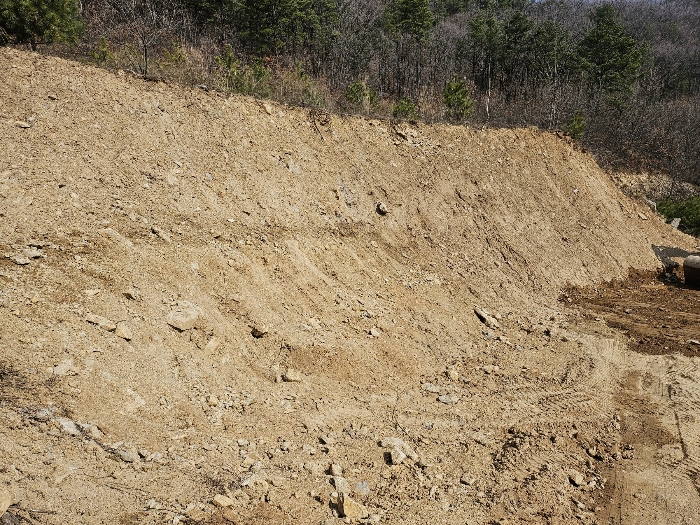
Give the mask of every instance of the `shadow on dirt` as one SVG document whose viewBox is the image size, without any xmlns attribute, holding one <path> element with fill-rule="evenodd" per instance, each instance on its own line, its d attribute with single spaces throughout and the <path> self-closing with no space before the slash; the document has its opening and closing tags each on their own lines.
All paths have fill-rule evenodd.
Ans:
<svg viewBox="0 0 700 525">
<path fill-rule="evenodd" d="M 690 255 L 697 255 L 699 252 L 690 252 L 680 248 L 676 247 L 662 246 L 652 245 L 652 248 L 657 258 L 661 261 L 665 268 L 669 266 L 673 267 L 678 264 L 677 262 L 672 260 L 672 258 L 684 258 Z"/>
</svg>

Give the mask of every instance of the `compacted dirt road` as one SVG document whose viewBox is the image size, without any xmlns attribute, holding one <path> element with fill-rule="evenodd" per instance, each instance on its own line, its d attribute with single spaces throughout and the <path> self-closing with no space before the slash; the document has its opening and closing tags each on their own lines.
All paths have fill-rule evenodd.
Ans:
<svg viewBox="0 0 700 525">
<path fill-rule="evenodd" d="M 532 129 L 486 130 L 345 118 L 137 79 L 48 57 L 0 48 L 0 372 L 0 507 L 3 523 L 89 524 L 240 523 L 550 523 L 697 523 L 700 425 L 696 420 L 699 375 L 695 348 L 697 291 L 683 288 L 674 276 L 655 277 L 662 266 L 694 251 L 698 241 L 668 227 L 647 208 L 621 194 L 592 158 L 564 138 Z"/>
</svg>

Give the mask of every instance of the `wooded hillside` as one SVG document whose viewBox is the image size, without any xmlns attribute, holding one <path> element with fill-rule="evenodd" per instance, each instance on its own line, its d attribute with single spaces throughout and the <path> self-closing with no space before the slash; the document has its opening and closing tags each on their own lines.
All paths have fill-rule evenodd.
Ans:
<svg viewBox="0 0 700 525">
<path fill-rule="evenodd" d="M 443 120 L 493 126 L 534 125 L 544 129 L 561 130 L 582 141 L 607 162 L 665 170 L 678 179 L 699 182 L 700 148 L 695 138 L 700 130 L 700 1 L 691 0 L 617 2 L 613 4 L 567 1 L 467 0 L 84 0 L 80 6 L 73 0 L 0 0 L 0 40 L 60 52 L 114 68 L 129 69 L 139 74 L 337 111 L 408 119 Z M 59 42 L 79 43 L 72 49 Z"/>
</svg>

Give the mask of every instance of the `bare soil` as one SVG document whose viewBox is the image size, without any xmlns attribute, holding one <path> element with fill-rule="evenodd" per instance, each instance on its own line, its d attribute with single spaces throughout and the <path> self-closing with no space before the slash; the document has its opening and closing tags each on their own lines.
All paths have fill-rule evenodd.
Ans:
<svg viewBox="0 0 700 525">
<path fill-rule="evenodd" d="M 142 80 L 49 57 L 0 48 L 0 400 L 0 495 L 11 495 L 4 522 L 161 524 L 168 523 L 342 523 L 337 492 L 347 493 L 366 509 L 370 523 L 696 523 L 700 448 L 698 358 L 680 345 L 692 333 L 692 291 L 639 275 L 621 285 L 631 268 L 651 272 L 695 249 L 697 241 L 669 227 L 646 206 L 623 195 L 592 158 L 562 137 L 532 129 L 486 130 L 346 118 Z M 636 352 L 640 333 L 660 324 L 679 342 L 667 352 Z M 393 465 L 386 437 L 401 439 L 414 453 Z M 665 294 L 688 301 L 676 315 L 652 307 Z M 623 289 L 636 303 L 619 302 L 615 302 Z M 342 468 L 342 477 L 329 475 L 333 464 Z M 486 324 L 475 313 L 475 306 L 487 312 Z M 613 314 L 637 324 L 616 324 Z"/>
</svg>

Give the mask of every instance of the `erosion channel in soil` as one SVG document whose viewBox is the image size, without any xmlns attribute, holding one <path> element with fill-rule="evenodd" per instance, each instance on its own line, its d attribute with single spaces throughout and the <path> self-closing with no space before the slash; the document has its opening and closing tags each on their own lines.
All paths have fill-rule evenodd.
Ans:
<svg viewBox="0 0 700 525">
<path fill-rule="evenodd" d="M 394 524 L 536 523 L 692 523 L 697 520 L 700 425 L 697 421 L 700 371 L 694 346 L 698 292 L 682 287 L 680 276 L 657 279 L 658 269 L 696 250 L 697 240 L 677 232 L 645 206 L 623 195 L 589 155 L 564 138 L 533 129 L 487 130 L 341 117 L 234 96 L 143 80 L 41 55 L 0 48 L 0 424 L 0 502 L 4 523 L 86 524 L 261 523 L 339 524 L 347 521 Z"/>
</svg>

